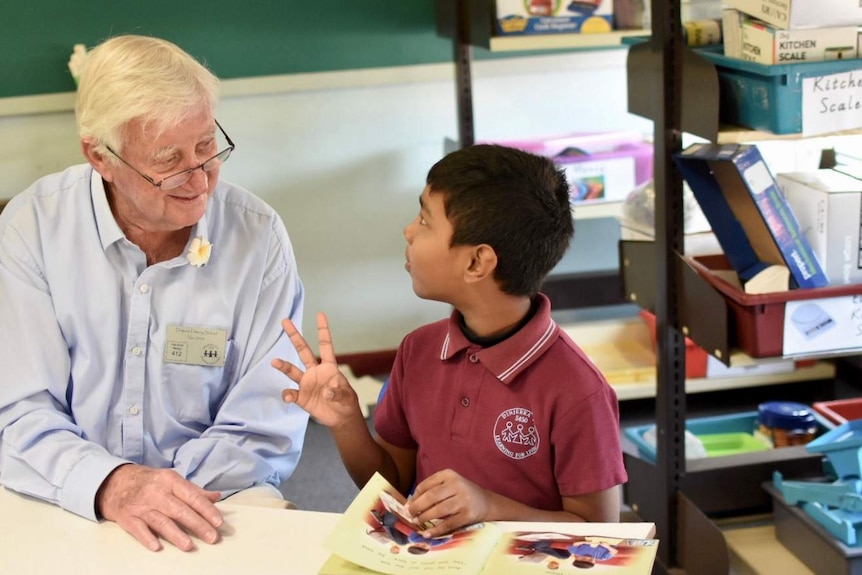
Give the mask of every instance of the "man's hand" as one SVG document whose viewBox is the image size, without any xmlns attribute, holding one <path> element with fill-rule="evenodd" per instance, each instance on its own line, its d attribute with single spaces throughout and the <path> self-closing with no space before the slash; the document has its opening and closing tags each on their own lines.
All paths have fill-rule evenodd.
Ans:
<svg viewBox="0 0 862 575">
<path fill-rule="evenodd" d="M 426 537 L 436 537 L 467 525 L 487 520 L 492 504 L 489 492 L 463 477 L 452 469 L 446 469 L 433 474 L 416 486 L 408 505 L 409 512 L 420 522 L 433 521 L 435 526 L 420 534 Z"/>
<path fill-rule="evenodd" d="M 295 403 L 324 425 L 331 427 L 337 427 L 357 416 L 363 418 L 356 394 L 346 377 L 339 371 L 336 360 L 327 319 L 323 313 L 319 313 L 317 317 L 318 335 L 321 359 L 319 363 L 306 341 L 289 319 L 283 320 L 282 325 L 305 367 L 305 372 L 289 362 L 279 359 L 273 360 L 272 365 L 297 384 L 299 389 L 285 389 L 282 394 L 283 400 L 288 403 Z"/>
<path fill-rule="evenodd" d="M 211 545 L 219 540 L 217 528 L 223 524 L 222 513 L 213 505 L 220 499 L 220 493 L 205 490 L 184 479 L 171 469 L 156 469 L 133 464 L 126 464 L 117 468 L 105 479 L 96 496 L 97 509 L 105 519 L 115 522 L 150 550 L 158 551 L 162 548 L 160 536 L 183 551 L 194 550 L 195 546 L 187 531 Z"/>
</svg>

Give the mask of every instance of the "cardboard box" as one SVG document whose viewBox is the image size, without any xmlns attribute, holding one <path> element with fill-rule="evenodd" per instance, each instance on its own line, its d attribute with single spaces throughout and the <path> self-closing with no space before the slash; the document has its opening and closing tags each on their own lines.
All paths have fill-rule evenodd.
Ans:
<svg viewBox="0 0 862 575">
<path fill-rule="evenodd" d="M 725 36 L 725 55 L 767 65 L 826 60 L 851 59 L 857 58 L 858 26 L 851 26 L 793 30 L 784 30 L 732 9 L 723 11 L 723 24 Z"/>
<path fill-rule="evenodd" d="M 837 171 L 824 169 L 810 172 L 783 173 L 777 176 L 778 183 L 797 218 L 801 229 L 810 244 L 830 283 L 836 285 L 862 283 L 862 246 L 860 242 L 860 226 L 862 222 L 862 181 Z"/>
<path fill-rule="evenodd" d="M 570 185 L 572 202 L 597 201 L 623 201 L 634 188 L 652 179 L 653 157 L 653 145 L 643 140 L 638 131 L 580 134 L 533 140 L 516 140 L 492 142 L 552 158 L 564 170 Z"/>
<path fill-rule="evenodd" d="M 613 27 L 613 0 L 496 0 L 496 34 L 502 35 L 544 34 L 553 33 L 609 33 Z"/>
<path fill-rule="evenodd" d="M 744 286 L 753 280 L 759 281 L 774 266 L 786 266 L 792 279 L 790 287 L 813 288 L 829 285 L 810 244 L 800 230 L 797 220 L 755 145 L 734 145 L 696 144 L 677 154 L 675 159 L 680 171 L 692 190 L 719 241 L 726 256 Z"/>
<path fill-rule="evenodd" d="M 781 29 L 789 30 L 862 25 L 862 5 L 856 0 L 726 0 L 727 5 L 749 15 L 764 21 Z"/>
</svg>

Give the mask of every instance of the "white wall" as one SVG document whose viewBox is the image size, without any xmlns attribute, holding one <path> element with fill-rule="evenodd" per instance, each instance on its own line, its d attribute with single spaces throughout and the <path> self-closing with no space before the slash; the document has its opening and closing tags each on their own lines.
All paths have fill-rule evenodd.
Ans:
<svg viewBox="0 0 862 575">
<path fill-rule="evenodd" d="M 326 310 L 333 325 L 336 349 L 342 353 L 394 348 L 407 331 L 448 314 L 447 305 L 417 299 L 404 268 L 403 226 L 415 216 L 427 169 L 442 156 L 444 139 L 457 137 L 453 65 L 435 65 L 406 68 L 226 82 L 218 118 L 238 147 L 221 174 L 264 198 L 282 215 L 296 249 L 301 275 L 308 291 L 305 330 L 313 336 L 314 312 Z M 626 113 L 625 49 L 477 62 L 474 67 L 474 100 L 476 135 L 479 140 L 550 136 L 569 132 L 637 129 L 649 134 L 651 123 Z M 40 112 L 40 98 L 0 100 L 0 198 L 11 197 L 42 175 L 81 161 L 72 113 L 68 106 L 72 95 L 60 95 L 57 112 Z"/>
</svg>

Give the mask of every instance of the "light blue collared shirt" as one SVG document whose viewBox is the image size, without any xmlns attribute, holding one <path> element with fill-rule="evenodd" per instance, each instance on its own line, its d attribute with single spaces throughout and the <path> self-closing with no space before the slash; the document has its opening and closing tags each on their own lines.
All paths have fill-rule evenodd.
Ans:
<svg viewBox="0 0 862 575">
<path fill-rule="evenodd" d="M 300 365 L 296 352 L 283 332 L 279 321 L 287 316 L 301 326 L 304 294 L 287 232 L 275 211 L 247 191 L 220 180 L 209 200 L 205 216 L 195 225 L 190 238 L 201 236 L 214 244 L 209 261 L 205 267 L 192 267 L 185 255 L 147 267 L 145 254 L 125 237 L 111 214 L 101 176 L 86 164 L 43 178 L 12 200 L 0 215 L 0 482 L 9 488 L 56 504 L 93 520 L 96 490 L 112 470 L 127 461 L 157 468 L 171 468 L 199 486 L 228 494 L 262 483 L 277 485 L 293 472 L 301 452 L 308 416 L 302 409 L 282 402 L 281 389 L 294 385 L 269 363 L 278 356 Z M 226 331 L 224 367 L 166 362 L 165 358 L 168 326 L 208 328 Z"/>
</svg>

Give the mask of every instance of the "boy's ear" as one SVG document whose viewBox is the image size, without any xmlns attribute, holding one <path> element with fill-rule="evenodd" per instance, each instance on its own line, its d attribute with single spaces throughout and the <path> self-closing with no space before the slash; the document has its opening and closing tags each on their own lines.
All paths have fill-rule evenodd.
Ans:
<svg viewBox="0 0 862 575">
<path fill-rule="evenodd" d="M 493 273 L 497 266 L 497 256 L 495 250 L 490 246 L 486 244 L 480 244 L 473 249 L 469 266 L 465 272 L 465 279 L 470 282 L 480 281 L 488 277 L 493 277 Z"/>
</svg>

